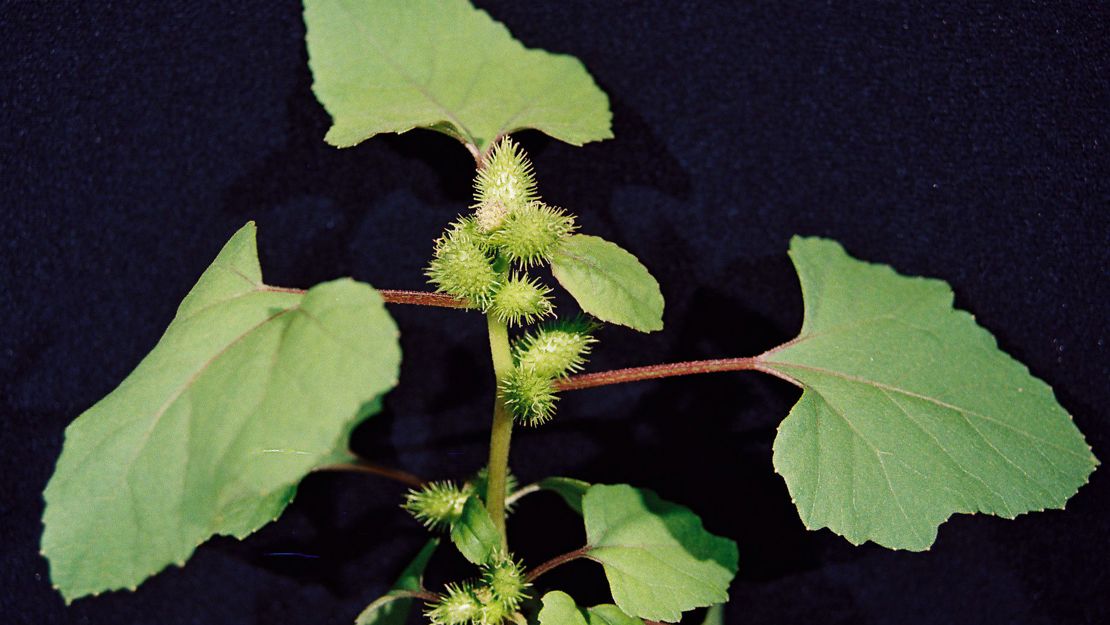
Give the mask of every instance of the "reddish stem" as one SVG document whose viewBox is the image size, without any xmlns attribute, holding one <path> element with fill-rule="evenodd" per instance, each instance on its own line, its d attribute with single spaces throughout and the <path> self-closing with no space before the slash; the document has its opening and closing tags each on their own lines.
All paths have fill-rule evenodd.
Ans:
<svg viewBox="0 0 1110 625">
<path fill-rule="evenodd" d="M 586 556 L 589 550 L 588 545 L 578 549 L 555 557 L 529 571 L 526 575 L 526 581 L 530 583 L 543 574 L 554 568 L 573 560 L 581 558 Z"/>
<path fill-rule="evenodd" d="M 464 300 L 445 294 L 421 291 L 399 290 L 378 290 L 386 303 L 419 305 L 435 307 L 456 308 L 470 308 L 469 303 Z"/>
<path fill-rule="evenodd" d="M 766 373 L 794 382 L 775 370 L 763 365 L 758 357 L 720 359 L 680 362 L 621 369 L 571 376 L 555 382 L 556 390 L 575 390 L 651 379 L 730 371 L 743 371 L 752 370 Z"/>
<path fill-rule="evenodd" d="M 412 474 L 399 469 L 383 466 L 363 459 L 359 459 L 352 462 L 326 465 L 313 470 L 316 471 L 341 471 L 373 474 L 400 482 L 413 488 L 420 488 L 427 482 Z"/>
<path fill-rule="evenodd" d="M 445 294 L 424 291 L 402 290 L 378 290 L 383 299 L 386 303 L 420 305 L 434 307 L 457 308 L 470 308 L 469 303 L 464 300 Z M 263 289 L 267 291 L 302 294 L 307 292 L 303 289 L 277 287 L 266 285 Z"/>
</svg>

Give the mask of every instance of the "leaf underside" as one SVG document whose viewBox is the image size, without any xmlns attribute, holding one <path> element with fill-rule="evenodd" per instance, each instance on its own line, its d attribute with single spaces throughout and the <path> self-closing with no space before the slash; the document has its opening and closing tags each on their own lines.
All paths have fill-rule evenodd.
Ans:
<svg viewBox="0 0 1110 625">
<path fill-rule="evenodd" d="M 43 552 L 50 562 L 52 580 L 67 600 L 112 589 L 131 588 L 171 563 L 182 565 L 200 543 L 218 533 L 242 538 L 278 516 L 289 502 L 301 477 L 342 450 L 352 423 L 376 410 L 378 398 L 396 384 L 400 357 L 396 327 L 374 288 L 347 279 L 320 284 L 303 294 L 278 290 L 263 284 L 255 244 L 255 225 L 250 222 L 234 235 L 181 304 L 176 316 L 154 349 L 116 389 L 67 427 L 63 451 L 45 493 Z"/>
<path fill-rule="evenodd" d="M 795 237 L 789 251 L 800 278 L 806 310 L 802 329 L 797 339 L 760 357 L 760 366 L 799 383 L 804 394 L 781 425 L 774 446 L 774 466 L 785 479 L 804 524 L 811 529 L 827 527 L 856 544 L 869 540 L 890 548 L 924 550 L 934 542 L 939 524 L 955 513 L 983 512 L 1010 518 L 1028 511 L 1063 507 L 1098 464 L 1088 445 L 1047 384 L 1032 376 L 1026 367 L 998 349 L 995 339 L 967 313 L 953 308 L 953 293 L 944 281 L 898 275 L 889 266 L 866 263 L 848 256 L 840 245 L 828 240 Z"/>
<path fill-rule="evenodd" d="M 530 127 L 573 145 L 611 138 L 609 100 L 576 58 L 523 47 L 504 26 L 464 0 L 305 0 L 306 36 L 315 95 L 333 117 L 333 125 L 324 139 L 333 146 L 350 147 L 382 132 L 401 133 L 417 127 L 431 128 L 457 138 L 483 152 L 496 137 Z"/>
<path fill-rule="evenodd" d="M 584 311 L 603 321 L 623 325 L 642 332 L 651 332 L 663 329 L 664 300 L 658 283 L 636 257 L 616 244 L 595 236 L 576 234 L 566 238 L 551 260 L 552 273 L 559 282 L 576 300 Z"/>
<path fill-rule="evenodd" d="M 587 557 L 602 564 L 616 605 L 626 614 L 657 621 L 678 622 L 682 612 L 727 601 L 728 587 L 737 570 L 737 549 L 734 541 L 707 533 L 698 517 L 687 508 L 661 499 L 652 492 L 625 485 L 592 485 L 583 498 L 582 505 L 588 545 Z"/>
</svg>

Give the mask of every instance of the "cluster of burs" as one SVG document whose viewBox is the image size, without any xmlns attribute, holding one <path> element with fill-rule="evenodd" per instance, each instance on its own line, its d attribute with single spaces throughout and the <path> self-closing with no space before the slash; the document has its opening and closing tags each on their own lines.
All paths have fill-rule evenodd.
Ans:
<svg viewBox="0 0 1110 625">
<path fill-rule="evenodd" d="M 593 342 L 594 321 L 580 316 L 570 320 L 555 320 L 548 287 L 527 272 L 548 263 L 564 239 L 575 230 L 574 216 L 540 201 L 532 167 L 517 144 L 507 138 L 496 144 L 476 176 L 474 212 L 451 223 L 439 239 L 427 275 L 438 291 L 466 301 L 470 307 L 483 311 L 494 322 L 516 328 L 544 322 L 522 332 L 512 342 L 513 369 L 499 380 L 501 397 L 518 422 L 534 426 L 550 420 L 555 410 L 555 380 L 582 369 Z M 448 585 L 438 600 L 430 605 L 425 615 L 436 625 L 495 625 L 516 614 L 528 586 L 521 565 L 506 552 L 494 556 L 476 580 Z M 431 530 L 449 530 L 461 518 L 467 499 L 485 490 L 485 471 L 461 487 L 449 482 L 436 482 L 409 492 L 403 507 Z"/>
<path fill-rule="evenodd" d="M 435 255 L 426 273 L 438 291 L 460 298 L 510 327 L 521 327 L 554 315 L 550 297 L 551 289 L 527 274 L 528 270 L 548 263 L 564 239 L 575 230 L 574 216 L 543 203 L 536 192 L 536 183 L 531 165 L 517 145 L 507 138 L 496 145 L 475 179 L 475 212 L 452 223 L 435 244 Z M 553 381 L 581 369 L 593 341 L 594 321 L 580 317 L 543 324 L 512 341 L 514 369 L 500 381 L 502 397 L 519 422 L 534 426 L 548 421 L 554 414 L 556 398 Z"/>
</svg>

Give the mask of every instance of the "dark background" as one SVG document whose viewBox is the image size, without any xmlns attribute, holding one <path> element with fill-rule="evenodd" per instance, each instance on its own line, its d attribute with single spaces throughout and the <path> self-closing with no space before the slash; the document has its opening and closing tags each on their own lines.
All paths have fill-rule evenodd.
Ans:
<svg viewBox="0 0 1110 625">
<path fill-rule="evenodd" d="M 1110 11 L 1104 3 L 999 3 L 974 9 L 931 2 L 845 3 L 510 2 L 480 2 L 528 45 L 578 55 L 611 98 L 616 139 L 575 149 L 530 132 L 519 135 L 537 165 L 544 197 L 578 213 L 583 230 L 616 241 L 638 255 L 664 286 L 667 330 L 653 335 L 606 329 L 592 366 L 595 370 L 678 359 L 751 355 L 794 336 L 801 319 L 801 297 L 785 252 L 792 233 L 836 237 L 856 256 L 945 280 L 1006 349 L 1052 385 L 1099 456 L 1110 457 L 1107 331 L 1110 255 Z M 422 530 L 396 508 L 402 487 L 367 475 L 311 475 L 284 517 L 244 542 L 218 538 L 201 547 L 185 568 L 160 573 L 132 593 L 112 593 L 64 607 L 37 552 L 44 488 L 70 420 L 114 388 L 154 345 L 181 299 L 231 234 L 247 220 L 258 220 L 263 268 L 270 284 L 301 287 L 347 274 L 385 288 L 420 288 L 432 238 L 468 204 L 472 161 L 453 140 L 426 131 L 377 138 L 340 152 L 321 141 L 330 120 L 311 95 L 299 3 L 283 2 L 6 2 L 0 11 L 0 199 L 3 205 L 0 389 L 3 447 L 0 457 L 0 619 L 15 623 L 347 623 L 386 587 L 422 541 Z M 803 529 L 771 461 L 772 436 L 799 392 L 758 374 L 728 374 L 568 393 L 556 421 L 542 431 L 518 431 L 512 463 L 522 482 L 553 474 L 647 486 L 702 513 L 709 529 L 738 540 L 741 559 L 727 623 L 1106 623 L 1110 480 L 1104 468 L 1061 510 L 1003 519 L 959 516 L 944 525 L 928 553 L 894 552 Z M 484 464 L 491 386 L 483 321 L 474 313 L 394 307 L 406 353 L 401 385 L 386 401 L 386 411 L 357 432 L 355 446 L 368 456 L 434 479 L 464 475 Z M 516 549 L 532 564 L 581 544 L 577 521 L 552 495 L 537 495 L 520 507 L 511 532 Z M 546 585 L 573 589 L 584 602 L 606 599 L 600 569 L 581 561 L 543 578 Z M 446 550 L 433 561 L 432 582 L 465 570 Z"/>
</svg>

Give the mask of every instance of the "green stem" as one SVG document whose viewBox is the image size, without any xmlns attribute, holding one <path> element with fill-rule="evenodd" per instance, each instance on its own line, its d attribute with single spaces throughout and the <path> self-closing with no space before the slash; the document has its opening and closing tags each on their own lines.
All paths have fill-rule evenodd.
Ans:
<svg viewBox="0 0 1110 625">
<path fill-rule="evenodd" d="M 487 322 L 492 359 L 498 390 L 495 397 L 491 431 L 486 507 L 494 523 L 501 535 L 502 547 L 507 550 L 507 542 L 505 522 L 505 506 L 509 453 L 513 421 L 513 415 L 504 402 L 499 391 L 502 380 L 511 372 L 513 366 L 506 324 L 497 320 L 493 315 L 487 315 Z"/>
</svg>

